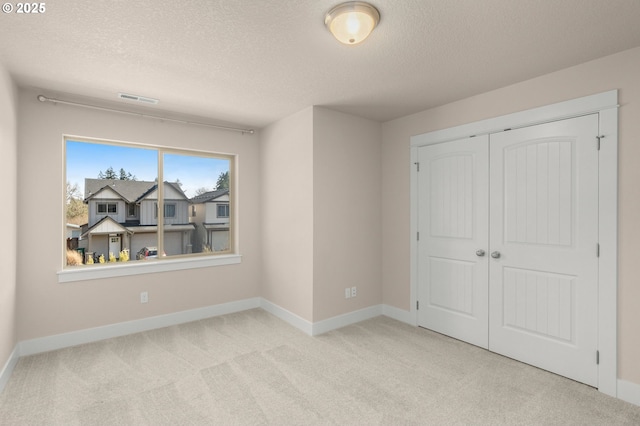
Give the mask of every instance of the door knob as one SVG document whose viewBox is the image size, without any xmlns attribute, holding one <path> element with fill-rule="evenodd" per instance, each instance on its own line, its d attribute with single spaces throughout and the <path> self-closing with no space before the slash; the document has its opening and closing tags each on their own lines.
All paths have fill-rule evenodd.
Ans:
<svg viewBox="0 0 640 426">
<path fill-rule="evenodd" d="M 499 251 L 495 251 L 491 253 L 491 257 L 495 259 L 497 259 L 501 257 L 501 255 Z"/>
<path fill-rule="evenodd" d="M 483 257 L 485 255 L 485 251 L 482 249 L 480 249 L 476 251 L 476 255 L 480 257 Z"/>
</svg>

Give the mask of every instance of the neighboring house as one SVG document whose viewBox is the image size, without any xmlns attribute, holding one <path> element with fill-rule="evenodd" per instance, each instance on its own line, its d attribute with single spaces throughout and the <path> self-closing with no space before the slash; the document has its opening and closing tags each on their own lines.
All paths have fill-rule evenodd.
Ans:
<svg viewBox="0 0 640 426">
<path fill-rule="evenodd" d="M 144 247 L 157 246 L 157 208 L 157 183 L 146 181 L 91 179 L 86 178 L 85 183 L 85 202 L 88 206 L 88 223 L 83 230 L 82 241 L 87 252 L 106 255 L 113 253 L 117 258 L 122 250 L 129 250 L 131 259 L 135 259 L 135 254 Z M 191 253 L 191 242 L 194 225 L 189 223 L 189 200 L 177 183 L 164 182 L 164 189 L 164 250 L 167 255 Z"/>
<path fill-rule="evenodd" d="M 72 250 L 78 249 L 79 245 L 79 241 L 82 231 L 80 225 L 68 223 L 66 225 L 66 248 Z"/>
<path fill-rule="evenodd" d="M 230 214 L 229 199 L 229 189 L 220 189 L 222 190 L 210 191 L 191 198 L 190 217 L 190 222 L 194 224 L 196 228 L 194 233 L 193 248 L 195 252 L 212 251 L 223 251 L 228 250 L 230 246 L 229 221 Z"/>
<path fill-rule="evenodd" d="M 81 226 L 76 224 L 66 223 L 66 238 L 68 239 L 72 239 L 79 238 L 82 232 L 81 230 Z"/>
</svg>

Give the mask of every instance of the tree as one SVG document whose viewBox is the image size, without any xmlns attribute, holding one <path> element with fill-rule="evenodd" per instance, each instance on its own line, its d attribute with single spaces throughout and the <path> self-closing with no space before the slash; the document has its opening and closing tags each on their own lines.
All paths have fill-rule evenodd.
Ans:
<svg viewBox="0 0 640 426">
<path fill-rule="evenodd" d="M 125 171 L 122 167 L 117 174 L 111 166 L 103 172 L 101 171 L 99 172 L 98 177 L 99 179 L 122 180 L 131 180 L 135 181 L 136 177 L 129 172 Z"/>
<path fill-rule="evenodd" d="M 99 172 L 98 177 L 100 179 L 109 179 L 113 180 L 118 178 L 113 168 L 113 167 L 110 166 L 104 173 L 101 171 Z"/>
<path fill-rule="evenodd" d="M 82 198 L 81 197 L 80 191 L 79 189 L 79 185 L 76 183 L 72 185 L 67 180 L 66 187 L 66 200 L 67 206 L 74 199 Z"/>
<path fill-rule="evenodd" d="M 72 185 L 67 181 L 66 188 L 66 218 L 69 223 L 82 224 L 87 222 L 88 214 L 88 206 L 84 203 L 77 183 Z"/>
<path fill-rule="evenodd" d="M 129 172 L 127 172 L 122 168 L 120 168 L 119 175 L 119 179 L 122 180 L 136 180 L 136 177 Z"/>
<path fill-rule="evenodd" d="M 218 177 L 215 189 L 218 190 L 225 189 L 229 189 L 229 172 L 227 171 L 225 172 L 220 173 L 219 177 Z"/>
<path fill-rule="evenodd" d="M 196 196 L 201 195 L 209 191 L 206 187 L 202 187 L 195 190 L 195 194 Z"/>
</svg>

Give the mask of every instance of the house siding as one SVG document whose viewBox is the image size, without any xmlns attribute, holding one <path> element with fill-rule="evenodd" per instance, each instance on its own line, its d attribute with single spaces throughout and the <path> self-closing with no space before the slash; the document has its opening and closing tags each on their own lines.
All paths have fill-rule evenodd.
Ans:
<svg viewBox="0 0 640 426">
<path fill-rule="evenodd" d="M 189 223 L 188 211 L 189 207 L 189 202 L 186 200 L 175 200 L 167 199 L 165 202 L 168 204 L 176 204 L 176 213 L 174 218 L 165 218 L 165 224 L 185 224 Z"/>
<path fill-rule="evenodd" d="M 217 217 L 217 208 L 219 204 L 224 204 L 228 205 L 229 203 L 228 197 L 225 196 L 226 200 L 222 199 L 218 199 L 214 202 L 205 203 L 205 208 L 206 210 L 204 223 L 229 223 L 229 217 Z"/>
<path fill-rule="evenodd" d="M 153 199 L 146 199 L 140 203 L 140 225 L 157 225 L 156 212 L 155 212 L 157 200 Z"/>
<path fill-rule="evenodd" d="M 185 200 L 172 200 L 168 199 L 164 202 L 167 204 L 176 204 L 176 215 L 172 218 L 165 218 L 164 223 L 172 225 L 175 224 L 189 224 L 189 203 Z M 156 210 L 157 199 L 145 199 L 140 206 L 140 225 L 158 225 Z"/>
</svg>

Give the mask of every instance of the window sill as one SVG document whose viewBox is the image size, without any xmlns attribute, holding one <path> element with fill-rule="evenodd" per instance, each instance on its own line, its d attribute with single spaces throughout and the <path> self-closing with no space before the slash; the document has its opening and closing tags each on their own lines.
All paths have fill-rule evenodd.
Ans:
<svg viewBox="0 0 640 426">
<path fill-rule="evenodd" d="M 224 255 L 184 258 L 168 260 L 159 260 L 137 261 L 112 265 L 101 265 L 83 266 L 62 270 L 57 273 L 59 283 L 72 282 L 106 278 L 172 271 L 236 264 L 241 263 L 241 255 L 235 254 Z"/>
</svg>

